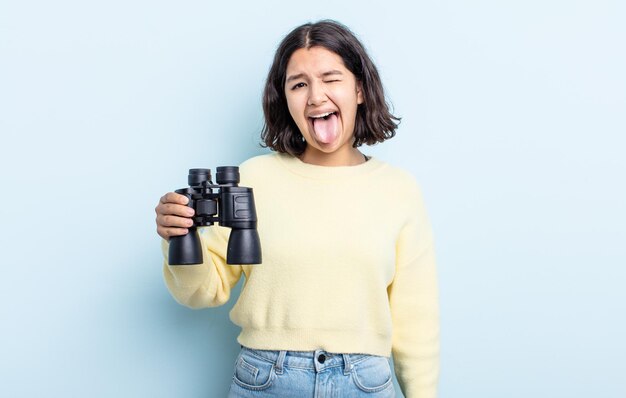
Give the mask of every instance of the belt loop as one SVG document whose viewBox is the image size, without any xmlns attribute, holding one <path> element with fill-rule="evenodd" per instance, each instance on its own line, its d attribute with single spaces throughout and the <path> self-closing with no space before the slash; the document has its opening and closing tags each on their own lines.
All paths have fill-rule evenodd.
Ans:
<svg viewBox="0 0 626 398">
<path fill-rule="evenodd" d="M 276 363 L 276 374 L 282 374 L 283 372 L 283 363 L 286 355 L 286 351 L 285 350 L 281 350 L 279 353 Z"/>
<path fill-rule="evenodd" d="M 349 354 L 342 354 L 344 361 L 344 375 L 349 375 L 352 370 L 352 365 L 351 363 Z"/>
</svg>

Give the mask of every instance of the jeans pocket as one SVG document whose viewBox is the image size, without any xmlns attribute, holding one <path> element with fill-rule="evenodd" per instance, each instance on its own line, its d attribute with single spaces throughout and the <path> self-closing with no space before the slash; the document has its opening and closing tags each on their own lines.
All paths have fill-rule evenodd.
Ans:
<svg viewBox="0 0 626 398">
<path fill-rule="evenodd" d="M 378 356 L 368 356 L 367 358 L 353 365 L 352 378 L 357 387 L 363 392 L 372 393 L 379 392 L 389 387 L 392 383 L 392 376 L 391 367 L 389 361 L 386 357 Z"/>
<path fill-rule="evenodd" d="M 274 364 L 268 360 L 260 358 L 245 350 L 240 353 L 237 359 L 233 380 L 239 386 L 246 389 L 256 391 L 265 390 L 271 386 L 276 376 Z"/>
</svg>

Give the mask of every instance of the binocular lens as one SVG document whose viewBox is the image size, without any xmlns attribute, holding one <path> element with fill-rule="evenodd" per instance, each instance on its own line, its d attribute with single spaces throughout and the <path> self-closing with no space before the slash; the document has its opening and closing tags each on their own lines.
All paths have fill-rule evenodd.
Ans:
<svg viewBox="0 0 626 398">
<path fill-rule="evenodd" d="M 240 176 L 239 172 L 238 167 L 234 166 L 224 166 L 222 167 L 217 167 L 216 174 L 216 180 L 217 184 L 223 185 L 230 184 L 238 184 L 240 181 Z"/>
<path fill-rule="evenodd" d="M 189 169 L 188 182 L 189 186 L 197 186 L 201 185 L 205 181 L 211 181 L 211 173 L 210 169 Z"/>
</svg>

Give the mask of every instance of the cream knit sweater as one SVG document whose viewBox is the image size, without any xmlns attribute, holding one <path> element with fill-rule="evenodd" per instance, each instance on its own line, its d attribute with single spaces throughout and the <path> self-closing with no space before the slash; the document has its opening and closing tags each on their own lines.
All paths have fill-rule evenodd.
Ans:
<svg viewBox="0 0 626 398">
<path fill-rule="evenodd" d="M 228 228 L 213 226 L 199 229 L 204 248 L 204 264 L 170 267 L 167 262 L 168 243 L 163 240 L 164 276 L 168 289 L 178 302 L 192 308 L 220 306 L 229 300 L 231 290 L 244 273 L 245 284 L 230 314 L 231 320 L 243 329 L 238 338 L 239 344 L 256 349 L 309 351 L 321 349 L 334 353 L 362 353 L 393 357 L 396 375 L 406 398 L 436 397 L 439 363 L 439 339 L 438 294 L 432 233 L 418 185 L 410 174 L 374 158 L 358 166 L 328 167 L 307 164 L 289 155 L 272 153 L 249 159 L 240 166 L 241 186 L 253 187 L 263 256 L 262 265 L 229 265 L 225 264 Z"/>
</svg>

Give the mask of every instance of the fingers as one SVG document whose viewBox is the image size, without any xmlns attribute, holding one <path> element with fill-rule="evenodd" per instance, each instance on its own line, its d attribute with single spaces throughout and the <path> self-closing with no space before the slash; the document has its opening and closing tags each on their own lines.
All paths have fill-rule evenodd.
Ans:
<svg viewBox="0 0 626 398">
<path fill-rule="evenodd" d="M 175 215 L 183 217 L 189 217 L 193 216 L 194 212 L 192 208 L 187 206 L 189 200 L 186 196 L 171 192 L 169 192 L 160 198 L 159 203 L 155 209 L 157 215 Z"/>
<path fill-rule="evenodd" d="M 159 204 L 155 210 L 158 215 L 173 215 L 181 217 L 190 217 L 194 215 L 194 209 L 184 205 L 167 203 L 169 204 Z"/>
<path fill-rule="evenodd" d="M 181 217 L 170 215 L 157 215 L 157 224 L 164 227 L 175 227 L 188 228 L 193 226 L 193 222 L 191 218 L 185 217 Z"/>
<path fill-rule="evenodd" d="M 160 215 L 158 214 L 156 219 L 157 229 L 158 234 L 165 239 L 168 239 L 173 236 L 177 236 L 184 235 L 188 233 L 188 228 L 193 226 L 193 219 L 186 217 L 181 217 L 173 215 Z"/>
<path fill-rule="evenodd" d="M 162 237 L 163 239 L 168 240 L 172 237 L 185 235 L 189 232 L 188 229 L 180 228 L 166 228 L 158 226 L 157 231 L 158 235 Z"/>
<path fill-rule="evenodd" d="M 158 204 L 155 209 L 156 215 L 157 233 L 164 239 L 169 240 L 170 237 L 184 235 L 188 233 L 188 228 L 194 225 L 191 218 L 194 214 L 194 210 L 186 205 L 188 202 L 188 197 L 176 193 L 170 192 L 161 197 Z"/>
<path fill-rule="evenodd" d="M 186 205 L 188 204 L 188 198 L 184 195 L 179 194 L 174 192 L 170 192 L 161 197 L 160 202 L 164 204 L 171 203 Z"/>
</svg>

